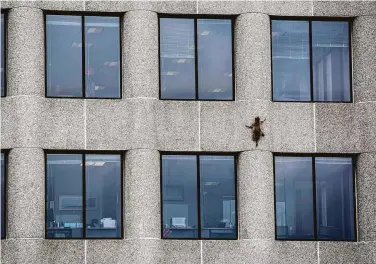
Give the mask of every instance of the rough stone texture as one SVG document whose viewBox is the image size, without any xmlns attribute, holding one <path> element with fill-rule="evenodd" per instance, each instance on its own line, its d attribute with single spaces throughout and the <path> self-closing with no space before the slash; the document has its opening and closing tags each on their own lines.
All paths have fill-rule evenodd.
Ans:
<svg viewBox="0 0 376 264">
<path fill-rule="evenodd" d="M 272 137 L 270 130 L 269 111 L 269 101 L 259 100 L 253 101 L 213 102 L 201 102 L 200 121 L 200 141 L 201 150 L 206 151 L 238 151 L 256 149 L 256 144 L 252 140 L 252 130 L 246 127 L 246 125 L 250 125 L 254 122 L 254 118 L 258 116 L 262 119 L 260 120 L 266 119 L 266 122 L 262 126 L 265 136 L 260 139 L 257 149 L 270 149 L 270 141 Z"/>
<path fill-rule="evenodd" d="M 101 263 L 112 264 L 133 263 L 152 264 L 156 263 L 167 264 L 173 263 L 180 264 L 195 264 L 200 263 L 200 241 L 178 240 L 165 241 L 152 239 L 141 239 L 137 240 L 131 239 L 116 241 L 87 241 L 87 264 L 103 264 Z"/>
<path fill-rule="evenodd" d="M 102 1 L 90 0 L 85 2 L 85 11 L 96 11 L 119 12 L 123 12 L 133 10 L 147 10 L 156 12 L 161 13 L 168 13 L 172 14 L 176 13 L 181 14 L 197 14 L 197 4 L 196 0 L 186 1 L 182 0 L 166 1 L 139 1 L 135 0 L 125 1 L 110 1 L 112 0 Z"/>
<path fill-rule="evenodd" d="M 353 82 L 354 98 L 355 102 L 376 101 L 376 27 L 374 26 L 376 23 L 376 16 L 364 16 L 355 18 L 353 25 L 352 37 L 353 63 Z M 374 2 L 375 7 L 376 9 L 376 2 Z"/>
<path fill-rule="evenodd" d="M 320 260 L 320 264 L 356 264 L 360 263 L 365 264 L 372 264 L 376 263 L 376 242 L 360 243 L 332 242 L 319 242 Z"/>
<path fill-rule="evenodd" d="M 61 240 L 57 241 L 37 239 L 10 239 L 1 241 L 1 264 L 19 264 L 23 263 L 32 264 L 84 264 L 84 240 Z"/>
<path fill-rule="evenodd" d="M 120 100 L 86 100 L 86 135 L 87 141 L 86 145 L 88 149 L 105 150 L 123 150 L 135 148 L 148 148 L 155 149 L 156 136 L 155 135 L 156 132 L 154 119 L 155 115 L 154 105 L 156 100 L 145 99 Z"/>
<path fill-rule="evenodd" d="M 287 264 L 317 264 L 317 242 L 287 242 L 268 240 L 240 240 L 236 241 L 203 241 L 203 263 L 220 264 L 234 263 L 239 264 L 258 263 Z"/>
<path fill-rule="evenodd" d="M 313 16 L 321 16 L 344 17 L 350 17 L 359 16 L 376 15 L 376 5 L 374 1 L 357 0 L 353 1 L 338 1 L 328 0 L 324 1 L 320 0 L 313 0 Z"/>
<path fill-rule="evenodd" d="M 272 153 L 267 151 L 261 151 L 260 150 L 243 152 L 239 155 L 238 164 L 238 199 L 239 231 L 239 239 L 274 239 L 275 235 L 274 206 L 273 158 Z"/>
<path fill-rule="evenodd" d="M 316 151 L 319 153 L 356 153 L 360 151 L 360 128 L 356 113 L 356 109 L 354 104 L 339 104 L 317 103 L 315 105 L 316 131 Z"/>
<path fill-rule="evenodd" d="M 36 95 L 44 97 L 44 27 L 43 14 L 42 10 L 24 7 L 11 9 L 8 15 L 8 24 L 7 73 L 8 86 L 7 91 L 8 96 L 21 95 Z"/>
<path fill-rule="evenodd" d="M 271 96 L 271 72 L 270 29 L 270 17 L 264 14 L 260 14 L 251 13 L 237 16 L 235 28 L 235 44 L 236 42 L 235 58 L 236 72 L 235 70 L 236 80 L 236 100 L 243 100 L 258 99 L 269 100 Z"/>
<path fill-rule="evenodd" d="M 356 103 L 356 118 L 358 126 L 360 132 L 361 152 L 369 152 L 376 151 L 376 135 L 375 131 L 376 127 L 376 118 L 375 114 L 376 108 L 376 102 L 369 102 L 365 103 Z"/>
<path fill-rule="evenodd" d="M 271 118 L 272 150 L 275 152 L 315 152 L 315 136 L 314 127 L 313 104 L 309 103 L 272 103 L 272 109 L 270 114 Z"/>
<path fill-rule="evenodd" d="M 4 8 L 30 7 L 37 8 L 45 10 L 51 10 L 72 11 L 84 11 L 84 5 L 85 1 L 73 0 L 59 1 L 55 0 L 37 1 L 39 0 L 24 1 L 12 0 L 8 1 L 6 0 L 2 0 L 1 3 L 1 7 Z"/>
<path fill-rule="evenodd" d="M 160 194 L 160 155 L 158 151 L 154 150 L 144 150 L 138 149 L 126 152 L 125 166 L 124 193 L 124 209 L 125 215 L 124 217 L 126 225 L 124 225 L 126 238 L 161 238 L 161 228 L 160 221 L 161 217 Z"/>
<path fill-rule="evenodd" d="M 44 238 L 45 217 L 44 208 L 45 202 L 44 189 L 45 185 L 44 162 L 44 153 L 42 149 L 28 148 L 15 148 L 10 151 L 8 161 L 7 204 L 8 208 L 7 223 L 8 228 L 7 233 L 7 238 Z"/>
<path fill-rule="evenodd" d="M 45 99 L 43 111 L 40 113 L 44 125 L 39 129 L 43 132 L 40 137 L 40 145 L 46 149 L 58 149 L 62 150 L 69 149 L 85 149 L 85 121 L 84 102 L 83 100 L 61 99 Z"/>
<path fill-rule="evenodd" d="M 146 97 L 159 98 L 159 86 L 158 37 L 158 17 L 156 13 L 148 11 L 139 10 L 135 11 L 130 11 L 125 14 L 123 22 L 123 49 L 123 98 L 140 97 Z"/>
<path fill-rule="evenodd" d="M 293 1 L 289 0 L 285 1 L 276 0 L 260 1 L 256 0 L 248 1 L 222 1 L 202 0 L 198 0 L 198 14 L 232 14 L 255 13 L 262 13 L 270 15 L 289 16 L 308 16 L 312 15 L 312 0 L 308 1 Z"/>
<path fill-rule="evenodd" d="M 199 131 L 200 127 L 199 120 L 199 109 L 201 102 L 168 101 L 158 101 L 158 112 L 156 121 L 157 127 L 158 146 L 159 150 L 190 151 L 196 151 L 200 150 L 200 138 Z"/>
<path fill-rule="evenodd" d="M 376 200 L 376 192 L 374 191 L 376 187 L 376 179 L 375 175 L 376 167 L 376 153 L 364 153 L 359 155 L 357 162 L 357 175 L 356 173 L 357 181 L 357 195 L 358 217 L 358 241 L 376 241 L 376 206 L 375 208 Z"/>
<path fill-rule="evenodd" d="M 28 147 L 38 147 L 41 136 L 41 129 L 42 125 L 40 117 L 40 113 L 42 113 L 44 98 L 33 96 L 32 97 L 22 96 L 16 97 L 7 97 L 1 99 L 1 148 Z"/>
</svg>

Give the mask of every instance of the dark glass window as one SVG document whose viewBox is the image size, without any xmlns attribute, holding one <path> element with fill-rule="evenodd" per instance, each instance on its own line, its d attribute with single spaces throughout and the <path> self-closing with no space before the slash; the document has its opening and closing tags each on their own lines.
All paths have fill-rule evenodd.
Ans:
<svg viewBox="0 0 376 264">
<path fill-rule="evenodd" d="M 6 228 L 6 219 L 5 214 L 6 210 L 5 205 L 5 197 L 6 199 L 5 191 L 6 165 L 6 154 L 3 152 L 1 152 L 1 239 L 4 239 L 6 236 L 5 230 Z"/>
<path fill-rule="evenodd" d="M 6 61 L 5 50 L 6 45 L 5 42 L 6 38 L 5 37 L 5 14 L 3 13 L 1 13 L 1 37 L 0 35 L 1 41 L 1 78 L 1 95 L 3 98 L 6 94 L 5 85 L 6 81 L 5 76 L 6 76 L 5 59 Z"/>
<path fill-rule="evenodd" d="M 276 226 L 276 238 L 283 240 L 344 240 L 353 241 L 356 239 L 355 230 L 355 219 L 353 158 L 349 157 L 309 157 L 287 156 L 275 156 L 275 192 Z"/>
<path fill-rule="evenodd" d="M 236 187 L 235 174 L 236 174 L 235 159 L 234 155 L 202 155 L 186 154 L 182 155 L 164 154 L 162 157 L 162 200 L 163 211 L 162 215 L 163 223 L 162 238 L 183 238 L 198 239 L 202 238 L 211 239 L 237 239 Z"/>
<path fill-rule="evenodd" d="M 47 238 L 122 238 L 122 177 L 121 154 L 47 154 L 47 164 L 46 168 L 47 182 L 46 204 L 47 226 Z"/>
<path fill-rule="evenodd" d="M 233 100 L 234 96 L 233 87 L 234 87 L 233 74 L 233 47 L 232 42 L 233 38 L 232 25 L 232 19 L 206 19 L 184 18 L 160 18 L 160 99 L 166 99 L 189 100 Z"/>
<path fill-rule="evenodd" d="M 60 15 L 46 15 L 46 63 L 47 71 L 46 92 L 47 97 L 110 98 L 121 98 L 121 78 L 120 39 L 120 17 L 114 17 L 82 16 Z"/>
<path fill-rule="evenodd" d="M 304 101 L 327 102 L 350 102 L 352 99 L 351 93 L 350 68 L 350 45 L 349 22 L 345 21 L 316 21 L 294 20 L 272 20 L 272 54 L 273 76 L 273 101 Z"/>
</svg>

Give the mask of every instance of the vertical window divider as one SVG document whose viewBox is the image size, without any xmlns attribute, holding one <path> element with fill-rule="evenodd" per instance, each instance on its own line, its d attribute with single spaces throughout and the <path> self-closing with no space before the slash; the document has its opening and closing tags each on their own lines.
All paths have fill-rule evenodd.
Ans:
<svg viewBox="0 0 376 264">
<path fill-rule="evenodd" d="M 313 207 L 314 225 L 314 240 L 317 240 L 318 235 L 317 234 L 317 205 L 316 201 L 317 197 L 316 188 L 316 175 L 315 166 L 316 162 L 315 157 L 312 157 L 312 178 L 313 184 L 312 188 L 313 194 Z"/>
<path fill-rule="evenodd" d="M 83 232 L 83 238 L 86 238 L 86 154 L 82 154 L 82 159 L 83 163 L 82 168 L 82 175 L 83 173 L 82 180 L 83 178 L 82 185 L 83 192 L 82 199 L 82 206 Z"/>
<path fill-rule="evenodd" d="M 310 19 L 309 24 L 309 52 L 310 70 L 310 95 L 311 97 L 310 102 L 315 102 L 314 97 L 313 79 L 313 61 L 312 54 L 313 56 L 312 45 L 312 22 Z"/>
<path fill-rule="evenodd" d="M 194 18 L 194 39 L 195 57 L 195 100 L 199 100 L 198 82 L 198 45 L 197 47 L 198 43 L 197 28 L 197 18 Z"/>
<path fill-rule="evenodd" d="M 201 191 L 200 172 L 200 155 L 196 155 L 197 179 L 197 199 L 198 209 L 197 207 L 198 215 L 197 213 L 198 220 L 197 224 L 198 232 L 198 239 L 202 239 L 201 236 Z"/>
<path fill-rule="evenodd" d="M 82 98 L 86 99 L 86 71 L 85 52 L 86 48 L 85 50 L 85 17 L 83 14 L 81 17 L 81 26 L 82 50 L 82 63 Z"/>
</svg>

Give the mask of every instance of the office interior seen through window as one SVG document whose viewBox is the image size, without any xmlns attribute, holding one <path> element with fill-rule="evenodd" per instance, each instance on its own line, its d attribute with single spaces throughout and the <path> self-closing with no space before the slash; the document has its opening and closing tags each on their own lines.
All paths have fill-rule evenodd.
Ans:
<svg viewBox="0 0 376 264">
<path fill-rule="evenodd" d="M 1 1 L 1 116 L 1 220 L 1 263 L 116 264 L 127 262 L 138 264 L 166 263 L 187 264 L 207 263 L 340 264 L 376 264 L 376 142 L 375 138 L 376 118 L 376 1 L 174 1 L 64 1 L 37 1 Z"/>
</svg>

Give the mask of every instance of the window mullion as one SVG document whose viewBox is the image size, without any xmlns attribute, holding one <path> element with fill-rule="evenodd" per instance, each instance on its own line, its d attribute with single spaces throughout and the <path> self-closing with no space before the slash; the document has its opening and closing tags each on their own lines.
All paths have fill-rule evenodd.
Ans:
<svg viewBox="0 0 376 264">
<path fill-rule="evenodd" d="M 311 102 L 314 102 L 314 95 L 313 78 L 313 57 L 312 44 L 312 21 L 309 21 L 309 54 L 310 72 L 310 90 Z"/>
<path fill-rule="evenodd" d="M 82 51 L 81 50 L 82 58 L 82 94 L 82 98 L 86 98 L 86 74 L 85 51 L 85 16 L 82 16 L 81 19 L 81 25 Z"/>
<path fill-rule="evenodd" d="M 198 100 L 199 100 L 198 82 L 198 46 L 197 27 L 197 18 L 195 18 L 194 21 L 194 37 L 195 55 L 195 99 Z"/>
<path fill-rule="evenodd" d="M 82 180 L 83 178 L 82 187 L 83 191 L 82 198 L 82 213 L 83 231 L 83 238 L 86 238 L 86 154 L 82 154 L 83 165 L 82 166 Z"/>
<path fill-rule="evenodd" d="M 312 188 L 313 192 L 313 206 L 314 224 L 314 240 L 317 240 L 318 235 L 317 232 L 317 205 L 316 201 L 317 199 L 316 182 L 316 172 L 315 168 L 316 164 L 315 157 L 312 157 L 312 178 L 313 184 Z"/>
</svg>

